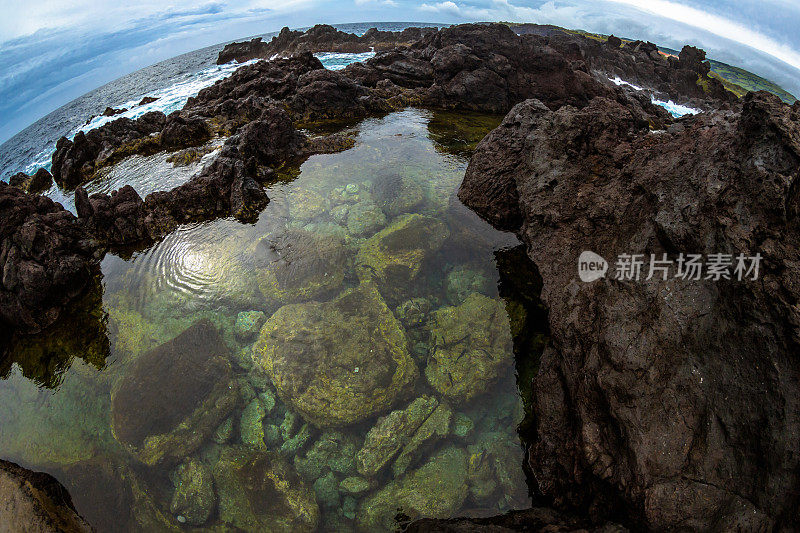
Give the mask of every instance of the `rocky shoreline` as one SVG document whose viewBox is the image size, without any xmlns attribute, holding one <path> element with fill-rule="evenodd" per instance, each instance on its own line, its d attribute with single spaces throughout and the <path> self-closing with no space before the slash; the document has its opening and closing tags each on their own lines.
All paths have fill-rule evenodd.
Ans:
<svg viewBox="0 0 800 533">
<path fill-rule="evenodd" d="M 360 38 L 318 26 L 306 33 L 284 31 L 270 43 L 229 44 L 219 61 L 286 54 L 291 57 L 247 65 L 193 97 L 180 112 L 117 120 L 72 140 L 61 139 L 53 156 L 53 178 L 63 189 L 75 189 L 77 218 L 49 199 L 0 183 L 0 216 L 11 222 L 0 228 L 0 319 L 21 333 L 34 334 L 52 326 L 97 276 L 103 254 L 149 246 L 182 224 L 221 217 L 250 221 L 270 202 L 262 188 L 312 154 L 347 149 L 354 141 L 340 134 L 314 136 L 305 132 L 327 122 L 355 120 L 411 106 L 507 114 L 502 124 L 478 144 L 461 187 L 459 198 L 494 226 L 518 234 L 539 273 L 552 336 L 533 380 L 534 419 L 527 465 L 535 478 L 535 500 L 560 512 L 542 509 L 479 521 L 424 521 L 411 526 L 417 531 L 473 531 L 484 527 L 590 529 L 623 524 L 634 529 L 765 530 L 797 527 L 800 486 L 797 356 L 800 351 L 798 185 L 800 162 L 800 103 L 789 107 L 767 93 L 752 93 L 739 102 L 709 75 L 702 50 L 685 46 L 678 59 L 662 57 L 651 43 L 594 40 L 566 33 L 518 35 L 506 26 L 493 23 L 388 35 L 371 32 Z M 667 280 L 636 284 L 607 279 L 584 285 L 576 280 L 577 257 L 586 248 L 610 258 L 622 253 L 762 253 L 765 267 L 759 283 Z M 216 135 L 226 140 L 215 160 L 182 186 L 140 197 L 130 185 L 112 193 L 88 195 L 82 187 L 102 169 L 130 155 L 197 148 Z M 676 121 L 645 94 L 613 84 L 612 76 L 688 102 L 710 112 Z M 381 43 L 392 48 L 338 72 L 326 71 L 311 52 L 356 50 Z M 278 373 L 285 357 L 264 340 L 263 363 Z M 312 418 L 319 407 L 299 397 L 297 408 Z M 336 313 L 336 302 L 318 313 Z M 364 312 L 385 314 L 378 304 Z M 207 434 L 219 420 L 202 425 Z"/>
</svg>

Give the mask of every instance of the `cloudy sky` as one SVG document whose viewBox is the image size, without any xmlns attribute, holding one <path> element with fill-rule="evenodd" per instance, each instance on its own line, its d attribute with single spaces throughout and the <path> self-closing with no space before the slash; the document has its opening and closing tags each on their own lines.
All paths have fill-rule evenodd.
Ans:
<svg viewBox="0 0 800 533">
<path fill-rule="evenodd" d="M 740 65 L 777 82 L 795 94 L 800 94 L 800 4 L 797 0 L 433 0 L 413 3 L 403 0 L 214 0 L 204 3 L 193 0 L 142 0 L 135 2 L 100 0 L 0 0 L 0 143 L 44 115 L 88 91 L 125 74 L 170 57 L 216 43 L 277 30 L 283 26 L 300 27 L 322 22 L 333 23 L 380 21 L 457 22 L 496 20 L 546 23 L 649 40 L 676 49 L 686 42 L 704 47 L 714 59 Z"/>
</svg>

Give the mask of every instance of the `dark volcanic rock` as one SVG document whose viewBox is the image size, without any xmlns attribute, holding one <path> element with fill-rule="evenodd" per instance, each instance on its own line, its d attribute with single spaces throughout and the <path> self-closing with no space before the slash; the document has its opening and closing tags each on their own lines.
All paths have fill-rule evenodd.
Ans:
<svg viewBox="0 0 800 533">
<path fill-rule="evenodd" d="M 0 460 L 0 514 L 0 531 L 16 531 L 48 533 L 65 532 L 92 532 L 92 528 L 76 511 L 68 492 L 56 479 L 46 473 L 29 471 L 12 462 Z"/>
<path fill-rule="evenodd" d="M 589 521 L 564 514 L 549 508 L 539 507 L 520 511 L 513 511 L 503 515 L 484 518 L 455 518 L 446 520 L 428 519 L 417 520 L 408 525 L 403 531 L 409 533 L 509 533 L 513 532 L 540 533 L 552 532 L 569 533 L 625 533 L 627 529 L 617 524 L 607 523 L 600 525 L 593 524 Z"/>
<path fill-rule="evenodd" d="M 407 49 L 402 48 L 382 53 L 362 64 L 353 65 L 344 70 L 352 77 L 367 86 L 375 86 L 382 80 L 387 79 L 400 87 L 426 89 L 417 93 L 423 104 L 437 107 L 466 109 L 490 112 L 505 112 L 517 102 L 535 96 L 554 108 L 567 103 L 583 107 L 593 96 L 612 94 L 607 85 L 598 82 L 586 71 L 575 67 L 567 57 L 547 45 L 546 39 L 535 35 L 518 36 L 507 25 L 497 24 L 484 25 L 472 24 L 447 28 L 427 35 Z"/>
<path fill-rule="evenodd" d="M 589 509 L 595 518 L 614 512 L 645 528 L 732 531 L 794 530 L 800 526 L 796 511 L 800 503 L 800 307 L 800 208 L 797 182 L 800 165 L 800 108 L 787 106 L 768 93 L 748 94 L 740 111 L 722 111 L 685 118 L 663 132 L 651 132 L 635 111 L 617 102 L 597 98 L 582 110 L 566 106 L 553 112 L 537 101 L 526 101 L 511 110 L 502 125 L 481 142 L 467 172 L 459 197 L 498 227 L 516 231 L 541 273 L 552 338 L 542 357 L 533 385 L 535 428 L 528 461 L 542 495 L 561 507 Z M 614 258 L 625 253 L 677 257 L 679 253 L 763 255 L 759 280 L 693 280 L 670 276 L 638 281 L 614 279 Z M 608 278 L 584 284 L 577 277 L 577 258 L 586 249 L 611 260 Z"/>
<path fill-rule="evenodd" d="M 74 216 L 47 197 L 26 194 L 18 188 L 0 182 L 0 248 L 0 270 L 2 277 L 0 288 L 0 322 L 11 324 L 22 332 L 36 333 L 55 322 L 63 307 L 80 295 L 97 272 L 100 253 L 99 247 Z"/>
<path fill-rule="evenodd" d="M 52 175 L 45 168 L 40 168 L 31 176 L 21 172 L 10 177 L 9 184 L 19 188 L 31 194 L 40 194 L 46 191 L 51 187 L 53 182 Z"/>
<path fill-rule="evenodd" d="M 434 32 L 435 28 L 426 28 L 410 27 L 400 32 L 380 31 L 373 27 L 361 36 L 340 31 L 329 25 L 322 24 L 315 26 L 304 32 L 291 30 L 286 26 L 268 43 L 264 43 L 260 37 L 247 42 L 227 44 L 218 57 L 217 64 L 223 64 L 235 60 L 240 63 L 259 58 L 268 59 L 276 55 L 285 56 L 301 53 L 335 52 L 342 53 L 361 53 L 403 45 L 407 45 L 419 39 L 427 33 Z"/>
</svg>

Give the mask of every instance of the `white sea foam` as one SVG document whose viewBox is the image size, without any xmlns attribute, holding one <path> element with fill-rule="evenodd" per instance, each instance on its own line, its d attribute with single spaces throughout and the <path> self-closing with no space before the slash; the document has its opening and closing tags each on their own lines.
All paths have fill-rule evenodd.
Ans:
<svg viewBox="0 0 800 533">
<path fill-rule="evenodd" d="M 324 66 L 330 70 L 339 70 L 343 69 L 348 65 L 355 62 L 362 62 L 374 57 L 375 53 L 374 51 L 359 53 L 319 53 L 314 55 L 321 60 Z"/>
<path fill-rule="evenodd" d="M 655 96 L 651 96 L 651 102 L 666 109 L 673 117 L 678 118 L 688 114 L 692 115 L 703 112 L 701 110 L 687 106 L 675 103 L 670 99 L 666 101 L 655 98 Z M 613 78 L 609 78 L 610 81 L 619 86 L 628 86 L 637 91 L 645 90 L 641 87 L 626 81 L 617 76 Z"/>
</svg>

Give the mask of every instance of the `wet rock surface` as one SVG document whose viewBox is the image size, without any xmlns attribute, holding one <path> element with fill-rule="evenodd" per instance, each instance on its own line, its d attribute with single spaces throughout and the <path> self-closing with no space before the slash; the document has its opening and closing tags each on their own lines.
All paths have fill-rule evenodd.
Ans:
<svg viewBox="0 0 800 533">
<path fill-rule="evenodd" d="M 769 530 L 775 527 L 797 527 L 798 465 L 797 355 L 800 351 L 797 275 L 798 208 L 795 180 L 800 157 L 800 122 L 798 110 L 765 93 L 748 94 L 740 110 L 715 112 L 684 119 L 662 133 L 653 133 L 632 107 L 600 98 L 581 109 L 565 107 L 553 112 L 536 100 L 515 106 L 499 128 L 482 141 L 468 169 L 459 197 L 498 227 L 516 231 L 541 274 L 552 336 L 533 382 L 533 405 L 536 423 L 528 461 L 541 493 L 560 506 L 606 509 L 595 517 L 617 514 L 648 528 Z M 728 253 L 763 256 L 759 280 L 658 278 L 637 282 L 607 278 L 590 284 L 577 281 L 576 262 L 583 249 L 611 258 L 624 254 Z"/>
</svg>

